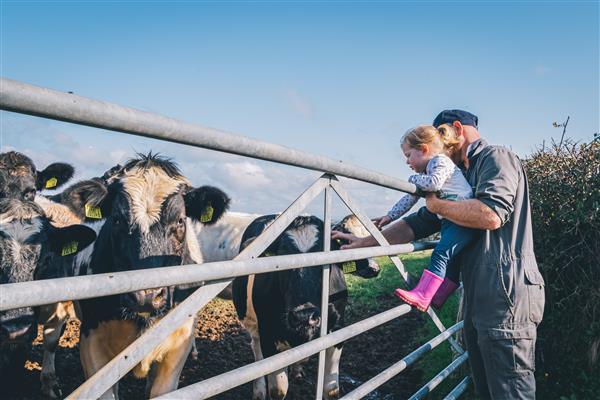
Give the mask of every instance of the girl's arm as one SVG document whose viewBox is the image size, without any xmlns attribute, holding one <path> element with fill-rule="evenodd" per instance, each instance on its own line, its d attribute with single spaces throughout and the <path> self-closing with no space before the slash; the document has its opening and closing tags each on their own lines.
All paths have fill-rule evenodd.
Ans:
<svg viewBox="0 0 600 400">
<path fill-rule="evenodd" d="M 392 220 L 396 220 L 410 210 L 418 201 L 419 197 L 409 194 L 407 194 L 400 199 L 387 214 Z"/>
<path fill-rule="evenodd" d="M 427 173 L 423 174 L 413 175 L 409 177 L 409 182 L 414 184 L 422 190 L 430 192 L 436 192 L 442 189 L 443 186 L 447 179 L 451 177 L 456 167 L 450 158 L 443 156 L 437 156 L 432 158 L 427 167 Z"/>
</svg>

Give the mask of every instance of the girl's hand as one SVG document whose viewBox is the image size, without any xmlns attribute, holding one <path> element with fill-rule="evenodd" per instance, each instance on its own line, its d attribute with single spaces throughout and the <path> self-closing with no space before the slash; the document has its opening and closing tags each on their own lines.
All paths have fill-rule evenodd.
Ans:
<svg viewBox="0 0 600 400">
<path fill-rule="evenodd" d="M 380 231 L 384 226 L 388 224 L 392 221 L 390 217 L 386 215 L 373 219 L 371 220 Z"/>
</svg>

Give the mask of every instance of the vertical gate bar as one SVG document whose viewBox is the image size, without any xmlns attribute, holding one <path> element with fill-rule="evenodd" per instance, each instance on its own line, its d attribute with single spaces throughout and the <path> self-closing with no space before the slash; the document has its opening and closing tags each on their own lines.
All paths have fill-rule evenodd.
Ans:
<svg viewBox="0 0 600 400">
<path fill-rule="evenodd" d="M 339 181 L 334 177 L 333 177 L 330 184 L 333 189 L 350 210 L 356 215 L 359 220 L 381 246 L 388 246 L 389 242 L 385 238 L 382 233 L 378 230 L 366 214 L 364 214 L 350 197 Z M 427 311 L 433 322 L 440 332 L 442 332 L 447 329 L 430 306 Z M 399 257 L 389 257 L 395 265 L 406 282 L 408 282 L 408 275 Z M 454 350 L 459 354 L 465 353 L 464 351 L 454 338 L 449 338 L 449 342 Z"/>
<path fill-rule="evenodd" d="M 327 336 L 328 318 L 329 292 L 329 285 L 330 265 L 324 265 L 322 272 L 322 287 L 321 310 L 321 322 L 320 337 Z M 331 238 L 331 187 L 327 186 L 324 192 L 324 222 L 323 251 L 328 252 L 330 251 Z M 316 400 L 321 400 L 323 393 L 325 375 L 326 359 L 326 350 L 322 350 L 319 354 L 318 375 L 317 379 Z"/>
<path fill-rule="evenodd" d="M 146 331 L 69 395 L 66 399 L 89 398 L 98 398 L 108 390 L 132 369 L 149 353 L 170 335 L 174 331 L 181 326 L 181 320 L 193 317 L 195 313 L 203 307 L 227 286 L 234 279 L 230 279 L 201 287 Z M 328 186 L 328 177 L 324 178 L 320 177 L 305 191 L 255 240 L 234 259 L 248 259 L 258 257 L 271 243 L 275 238 L 281 234 L 306 206 Z"/>
</svg>

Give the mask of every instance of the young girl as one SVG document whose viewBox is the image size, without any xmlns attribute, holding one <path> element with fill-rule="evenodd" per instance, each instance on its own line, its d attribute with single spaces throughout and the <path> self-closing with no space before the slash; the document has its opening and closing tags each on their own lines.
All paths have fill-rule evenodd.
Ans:
<svg viewBox="0 0 600 400">
<path fill-rule="evenodd" d="M 460 170 L 449 157 L 455 150 L 459 143 L 453 125 L 442 125 L 437 129 L 427 124 L 408 130 L 402 140 L 402 149 L 407 159 L 407 164 L 418 174 L 410 176 L 409 181 L 423 191 L 438 192 L 439 198 L 457 201 L 472 198 L 473 194 L 471 187 Z M 470 243 L 478 231 L 459 226 L 446 219 L 441 219 L 441 239 L 433 251 L 428 269 L 424 270 L 418 285 L 411 292 L 396 288 L 395 295 L 406 302 L 422 311 L 426 311 L 431 303 L 436 307 L 441 307 L 450 294 L 458 287 L 459 277 L 459 269 L 457 264 L 452 262 L 458 253 Z M 418 201 L 419 197 L 408 194 L 400 199 L 386 215 L 372 220 L 380 228 L 401 217 Z M 448 268 L 448 276 L 445 275 Z"/>
</svg>

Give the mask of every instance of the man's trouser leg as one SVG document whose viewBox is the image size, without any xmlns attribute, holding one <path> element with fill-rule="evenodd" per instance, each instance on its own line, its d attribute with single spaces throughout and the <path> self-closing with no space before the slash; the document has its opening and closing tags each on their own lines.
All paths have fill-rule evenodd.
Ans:
<svg viewBox="0 0 600 400">
<path fill-rule="evenodd" d="M 535 399 L 536 384 L 534 375 L 535 361 L 536 325 L 532 323 L 492 328 L 475 328 L 470 321 L 465 320 L 464 334 L 475 387 L 478 394 L 482 399 L 507 400 L 522 399 Z"/>
<path fill-rule="evenodd" d="M 479 347 L 485 366 L 487 382 L 492 399 L 505 399 L 509 400 L 518 399 L 535 400 L 536 384 L 534 375 L 535 364 L 536 324 L 530 323 L 525 323 L 478 330 Z"/>
<path fill-rule="evenodd" d="M 476 392 L 481 399 L 486 400 L 492 399 L 491 397 L 487 383 L 483 359 L 479 349 L 478 338 L 478 334 L 470 319 L 465 318 L 463 331 L 466 348 L 469 354 L 468 358 L 472 376 Z"/>
</svg>

